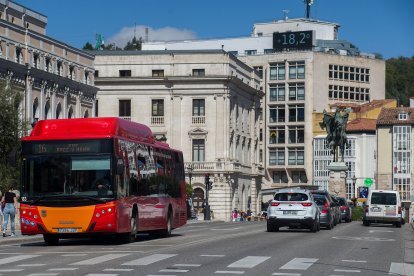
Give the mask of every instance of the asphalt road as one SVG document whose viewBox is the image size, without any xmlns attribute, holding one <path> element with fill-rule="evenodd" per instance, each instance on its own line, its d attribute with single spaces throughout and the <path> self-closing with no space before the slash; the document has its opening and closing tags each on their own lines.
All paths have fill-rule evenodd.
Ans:
<svg viewBox="0 0 414 276">
<path fill-rule="evenodd" d="M 60 242 L 59 246 L 45 246 L 42 241 L 30 240 L 14 244 L 0 244 L 0 275 L 87 275 L 91 276 L 116 275 L 194 275 L 198 276 L 209 275 L 371 275 L 414 275 L 414 264 L 407 261 L 406 244 L 414 240 L 414 231 L 408 224 L 400 228 L 384 225 L 374 225 L 365 228 L 360 222 L 343 223 L 330 230 L 323 229 L 319 232 L 313 234 L 307 230 L 297 230 L 282 228 L 280 232 L 267 233 L 265 222 L 244 222 L 230 223 L 219 222 L 215 223 L 193 223 L 173 231 L 173 237 L 161 239 L 151 239 L 145 235 L 139 235 L 136 243 L 126 244 L 119 244 L 109 238 L 101 241 L 81 240 L 65 240 Z"/>
</svg>

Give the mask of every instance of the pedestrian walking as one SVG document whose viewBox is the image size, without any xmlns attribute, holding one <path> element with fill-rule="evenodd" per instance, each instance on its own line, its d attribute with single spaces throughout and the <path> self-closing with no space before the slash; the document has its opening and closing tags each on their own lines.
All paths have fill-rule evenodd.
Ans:
<svg viewBox="0 0 414 276">
<path fill-rule="evenodd" d="M 237 220 L 237 216 L 238 214 L 237 209 L 234 209 L 233 214 L 233 222 L 236 222 Z"/>
<path fill-rule="evenodd" d="M 15 236 L 15 215 L 17 208 L 17 199 L 16 195 L 13 191 L 14 188 L 12 183 L 10 183 L 7 191 L 3 194 L 1 201 L 3 205 L 3 201 L 5 205 L 3 212 L 3 237 L 6 237 L 6 231 L 8 224 L 9 219 L 10 217 L 11 231 L 11 237 Z"/>
</svg>

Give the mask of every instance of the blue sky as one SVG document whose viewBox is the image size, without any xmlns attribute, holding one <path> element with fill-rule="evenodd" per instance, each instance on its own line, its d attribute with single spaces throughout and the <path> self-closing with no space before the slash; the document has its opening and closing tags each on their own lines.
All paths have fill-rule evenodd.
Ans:
<svg viewBox="0 0 414 276">
<path fill-rule="evenodd" d="M 249 36 L 254 23 L 283 19 L 283 10 L 289 10 L 288 18 L 300 18 L 305 16 L 305 6 L 303 0 L 211 0 L 207 1 L 185 0 L 122 0 L 118 1 L 98 0 L 74 0 L 70 1 L 56 0 L 15 0 L 15 1 L 48 17 L 47 35 L 76 47 L 80 48 L 88 41 L 95 43 L 95 33 L 101 33 L 104 37 L 106 42 L 113 42 L 120 46 L 133 37 L 135 31 L 137 37 L 145 37 L 145 27 L 149 28 L 149 40 L 168 40 L 217 38 Z M 385 59 L 402 56 L 409 57 L 414 56 L 414 0 L 314 0 L 311 10 L 311 18 L 340 24 L 339 38 L 350 41 L 363 52 L 372 53 L 381 53 Z"/>
</svg>

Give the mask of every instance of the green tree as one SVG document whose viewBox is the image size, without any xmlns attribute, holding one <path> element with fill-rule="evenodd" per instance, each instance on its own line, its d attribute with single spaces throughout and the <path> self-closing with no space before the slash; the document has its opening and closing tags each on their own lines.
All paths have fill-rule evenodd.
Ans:
<svg viewBox="0 0 414 276">
<path fill-rule="evenodd" d="M 10 180 L 17 181 L 19 176 L 18 162 L 19 158 L 18 154 L 20 150 L 20 136 L 23 132 L 22 123 L 20 119 L 20 104 L 22 100 L 22 90 L 10 84 L 4 80 L 0 80 L 0 160 L 0 187 L 1 191 L 4 191 Z"/>
<path fill-rule="evenodd" d="M 186 183 L 186 190 L 187 198 L 191 198 L 193 193 L 193 189 L 191 185 L 188 183 Z"/>
<path fill-rule="evenodd" d="M 414 56 L 410 58 L 403 57 L 388 59 L 386 62 L 386 98 L 397 99 L 398 104 L 401 105 L 408 106 L 410 96 L 414 96 Z"/>
<path fill-rule="evenodd" d="M 139 52 L 142 48 L 141 49 L 142 43 L 142 39 L 141 37 L 138 39 L 134 36 L 132 40 L 127 42 L 126 47 L 125 45 L 124 50 L 139 50 Z"/>
<path fill-rule="evenodd" d="M 93 45 L 89 42 L 86 42 L 83 47 L 82 49 L 85 50 L 94 50 L 94 49 Z"/>
</svg>

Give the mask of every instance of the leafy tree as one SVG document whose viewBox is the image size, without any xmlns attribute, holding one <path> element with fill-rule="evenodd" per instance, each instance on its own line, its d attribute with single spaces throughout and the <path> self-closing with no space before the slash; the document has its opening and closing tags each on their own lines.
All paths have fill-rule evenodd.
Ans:
<svg viewBox="0 0 414 276">
<path fill-rule="evenodd" d="M 127 42 L 126 47 L 125 45 L 124 50 L 139 50 L 139 52 L 142 48 L 141 49 L 142 43 L 142 39 L 141 37 L 138 39 L 134 36 L 132 40 Z"/>
<path fill-rule="evenodd" d="M 388 59 L 386 62 L 386 98 L 390 98 L 397 99 L 398 104 L 401 105 L 408 106 L 410 96 L 414 96 L 414 56 L 410 58 L 403 57 Z"/>
<path fill-rule="evenodd" d="M 94 49 L 93 45 L 89 42 L 86 42 L 82 49 L 85 50 L 94 50 Z"/>
<path fill-rule="evenodd" d="M 187 198 L 191 198 L 193 193 L 193 189 L 191 185 L 188 183 L 186 183 L 186 190 Z"/>
<path fill-rule="evenodd" d="M 15 182 L 17 181 L 19 172 L 18 167 L 18 155 L 20 148 L 20 136 L 23 130 L 20 118 L 20 104 L 22 100 L 22 93 L 20 89 L 8 83 L 4 80 L 0 80 L 0 159 L 0 187 L 1 191 L 5 191 L 6 187 L 11 179 Z"/>
</svg>

